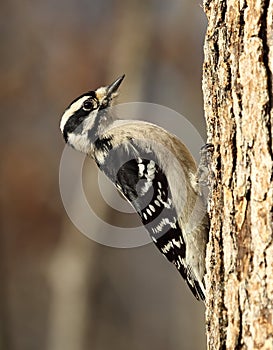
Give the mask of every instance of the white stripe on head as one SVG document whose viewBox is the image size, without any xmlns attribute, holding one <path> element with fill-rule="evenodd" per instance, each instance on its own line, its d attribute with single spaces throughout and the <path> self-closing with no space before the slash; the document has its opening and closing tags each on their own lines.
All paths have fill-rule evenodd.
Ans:
<svg viewBox="0 0 273 350">
<path fill-rule="evenodd" d="M 90 98 L 91 97 L 87 95 L 82 97 L 73 103 L 72 104 L 69 108 L 66 109 L 61 119 L 60 126 L 60 128 L 63 134 L 64 127 L 69 118 L 78 110 L 80 109 L 84 101 Z"/>
</svg>

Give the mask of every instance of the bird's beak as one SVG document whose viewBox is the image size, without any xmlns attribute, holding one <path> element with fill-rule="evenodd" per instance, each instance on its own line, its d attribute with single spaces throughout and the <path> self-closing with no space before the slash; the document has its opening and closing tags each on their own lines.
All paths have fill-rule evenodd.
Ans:
<svg viewBox="0 0 273 350">
<path fill-rule="evenodd" d="M 107 97 L 114 97 L 125 76 L 125 74 L 122 75 L 122 76 L 117 79 L 111 84 L 108 87 L 107 85 L 106 91 Z"/>
</svg>

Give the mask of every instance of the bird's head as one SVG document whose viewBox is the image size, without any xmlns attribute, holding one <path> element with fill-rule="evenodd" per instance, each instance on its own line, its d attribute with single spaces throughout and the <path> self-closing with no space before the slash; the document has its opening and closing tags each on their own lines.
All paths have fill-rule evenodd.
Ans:
<svg viewBox="0 0 273 350">
<path fill-rule="evenodd" d="M 84 153 L 88 153 L 89 144 L 97 138 L 99 134 L 112 120 L 112 116 L 109 116 L 109 113 L 105 112 L 106 108 L 111 106 L 113 100 L 118 94 L 118 89 L 125 76 L 125 74 L 117 79 L 111 84 L 83 94 L 74 100 L 69 104 L 61 118 L 60 125 L 61 131 L 66 142 L 76 149 Z"/>
</svg>

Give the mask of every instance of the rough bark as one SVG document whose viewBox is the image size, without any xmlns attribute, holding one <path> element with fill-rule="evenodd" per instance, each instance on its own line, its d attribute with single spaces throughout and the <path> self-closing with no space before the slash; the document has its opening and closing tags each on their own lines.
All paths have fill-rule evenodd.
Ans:
<svg viewBox="0 0 273 350">
<path fill-rule="evenodd" d="M 272 208 L 273 200 L 272 165 L 273 100 L 272 93 L 273 53 L 273 1 L 239 1 L 235 0 L 225 1 L 214 0 L 204 2 L 204 7 L 208 20 L 208 27 L 205 40 L 203 82 L 204 101 L 209 140 L 214 144 L 215 150 L 212 161 L 213 176 L 210 203 L 211 229 L 207 255 L 207 275 L 206 279 L 208 291 L 207 310 L 206 314 L 208 345 L 208 349 L 273 349 L 273 247 Z"/>
</svg>

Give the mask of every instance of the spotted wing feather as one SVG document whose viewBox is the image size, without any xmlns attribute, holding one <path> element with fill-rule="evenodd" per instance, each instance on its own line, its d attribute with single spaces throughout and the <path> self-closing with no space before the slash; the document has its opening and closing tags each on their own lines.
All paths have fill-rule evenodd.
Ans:
<svg viewBox="0 0 273 350">
<path fill-rule="evenodd" d="M 186 248 L 181 229 L 178 224 L 177 219 L 177 214 L 172 204 L 171 194 L 168 190 L 167 180 L 160 168 L 156 164 L 154 175 L 148 190 L 144 194 L 140 191 L 146 186 L 143 183 L 138 189 L 138 185 L 142 180 L 147 181 L 145 176 L 149 162 L 148 160 L 142 159 L 141 164 L 145 165 L 144 170 L 140 172 L 143 168 L 139 166 L 139 160 L 134 159 L 124 164 L 120 169 L 117 176 L 117 184 L 121 189 L 122 192 L 133 205 L 140 216 L 143 223 L 157 247 L 161 252 L 170 262 L 174 264 L 182 276 L 186 281 L 194 296 L 198 299 L 204 300 L 205 296 L 203 290 L 198 281 L 195 277 L 189 266 L 187 266 L 185 258 L 186 254 Z"/>
<path fill-rule="evenodd" d="M 104 164 L 99 166 L 112 181 L 120 191 L 133 206 L 139 215 L 143 224 L 149 233 L 156 246 L 169 261 L 174 264 L 182 276 L 197 299 L 205 300 L 205 298 L 202 287 L 186 262 L 186 247 L 181 228 L 178 223 L 178 216 L 172 200 L 172 194 L 166 176 L 159 166 L 155 155 L 151 153 L 136 152 L 136 147 L 133 147 L 133 151 L 128 154 L 128 149 L 120 148 L 111 151 Z"/>
</svg>

